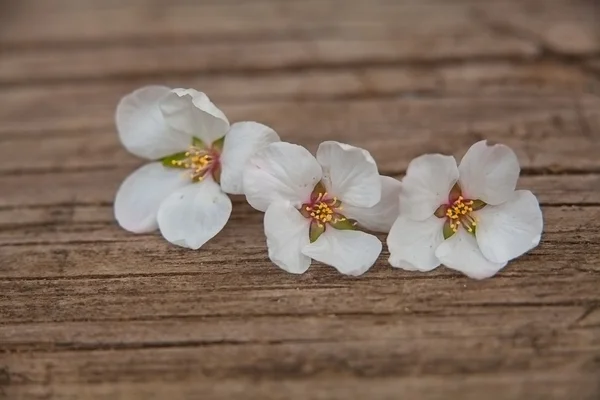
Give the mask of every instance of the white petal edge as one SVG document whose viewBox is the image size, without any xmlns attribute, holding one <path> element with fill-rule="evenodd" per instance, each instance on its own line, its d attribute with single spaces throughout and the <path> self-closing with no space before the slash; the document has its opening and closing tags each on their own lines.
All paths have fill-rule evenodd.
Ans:
<svg viewBox="0 0 600 400">
<path fill-rule="evenodd" d="M 356 220 L 360 226 L 368 230 L 379 232 L 389 232 L 394 222 L 400 213 L 399 200 L 400 189 L 401 185 L 399 181 L 393 178 L 385 176 L 380 176 L 381 185 L 382 187 L 381 200 L 375 206 L 367 208 L 363 207 L 357 207 L 350 205 L 343 205 L 342 214 L 348 218 Z"/>
<path fill-rule="evenodd" d="M 508 263 L 495 263 L 485 258 L 478 246 L 475 237 L 467 232 L 461 227 L 455 234 L 440 244 L 436 250 L 435 255 L 443 264 L 452 269 L 459 271 L 468 276 L 474 279 L 483 279 L 491 277 L 504 267 Z"/>
<path fill-rule="evenodd" d="M 525 253 L 539 244 L 543 227 L 543 216 L 537 199 L 531 191 L 520 190 L 514 192 L 513 197 L 503 204 L 496 206 L 489 205 L 475 213 L 478 220 L 476 235 L 478 244 L 484 256 L 491 261 L 500 263 L 509 261 Z"/>
<path fill-rule="evenodd" d="M 302 249 L 310 243 L 309 234 L 310 221 L 302 216 L 297 209 L 292 206 L 290 202 L 281 202 L 272 203 L 268 208 L 264 217 L 264 226 L 267 243 L 269 257 L 272 262 L 282 269 L 290 273 L 297 274 L 302 274 L 310 267 L 312 259 L 302 254 Z"/>
<path fill-rule="evenodd" d="M 402 213 L 414 220 L 421 221 L 431 217 L 440 205 L 448 203 L 449 192 L 457 181 L 459 177 L 458 169 L 454 157 L 437 154 L 426 154 L 413 159 L 409 164 L 406 175 L 402 180 L 402 186 L 400 196 L 400 204 L 402 209 Z"/>
<path fill-rule="evenodd" d="M 351 230 L 339 230 L 329 227 L 327 227 L 324 233 L 314 242 L 304 247 L 303 254 L 325 264 L 332 266 L 337 269 L 340 273 L 352 276 L 358 276 L 364 274 L 376 261 L 382 249 L 381 241 L 376 237 L 370 234 L 364 232 Z"/>
<path fill-rule="evenodd" d="M 171 90 L 169 94 L 160 101 L 160 108 L 167 124 L 179 131 L 198 138 L 202 140 L 204 144 L 208 146 L 225 135 L 229 129 L 229 123 L 224 113 L 213 104 L 205 93 L 197 91 L 193 89 L 183 89 L 180 88 Z"/>
<path fill-rule="evenodd" d="M 435 254 L 437 247 L 444 241 L 443 232 L 443 227 L 445 219 L 433 216 L 423 221 L 414 221 L 401 214 L 394 223 L 387 238 L 387 243 L 390 254 L 389 262 L 393 267 L 424 272 L 428 272 L 438 267 L 441 263 Z M 405 264 L 410 264 L 408 269 Z"/>
<path fill-rule="evenodd" d="M 395 268 L 402 269 L 406 271 L 415 272 L 424 272 L 422 271 L 421 271 L 413 265 L 407 262 L 403 261 L 399 261 L 395 263 L 397 264 L 392 266 Z"/>
<path fill-rule="evenodd" d="M 378 203 L 381 197 L 381 184 L 376 163 L 368 151 L 354 146 L 333 141 L 327 141 L 320 144 L 316 157 L 323 170 L 323 181 L 329 193 L 339 198 L 343 203 L 359 207 L 372 207 Z"/>
<path fill-rule="evenodd" d="M 507 146 L 500 144 L 490 146 L 483 140 L 472 145 L 461 161 L 459 168 L 460 176 L 459 180 L 462 191 L 463 197 L 471 199 L 478 199 L 492 205 L 498 205 L 508 200 L 514 192 L 520 172 L 520 168 L 516 154 Z"/>
<path fill-rule="evenodd" d="M 230 130 L 226 136 L 222 153 L 220 159 L 222 171 L 221 170 L 220 183 L 224 192 L 231 194 L 243 194 L 243 172 L 251 156 L 271 143 L 278 142 L 280 139 L 276 132 L 268 126 L 255 122 L 240 122 L 232 125 Z"/>
<path fill-rule="evenodd" d="M 142 233 L 154 231 L 158 227 L 156 218 L 159 207 L 165 198 L 175 191 L 191 183 L 189 178 L 185 176 L 180 170 L 165 168 L 159 161 L 145 165 L 137 169 L 124 180 L 117 192 L 114 205 L 115 218 L 121 227 L 131 232 Z"/>
<path fill-rule="evenodd" d="M 202 182 L 189 185 L 173 193 L 165 199 L 158 210 L 157 219 L 160 231 L 165 239 L 174 244 L 183 247 L 194 249 L 198 249 L 222 230 L 230 216 L 232 208 L 231 200 L 211 178 Z"/>
<path fill-rule="evenodd" d="M 160 101 L 168 96 L 171 91 L 169 87 L 157 86 L 146 86 L 132 92 L 121 99 L 116 109 L 115 118 L 116 125 L 120 140 L 126 149 L 134 155 L 151 160 L 155 160 L 185 150 L 191 143 L 191 137 L 173 129 L 167 124 L 159 107 Z"/>
<path fill-rule="evenodd" d="M 245 195 L 249 204 L 257 210 L 265 211 L 273 201 L 290 201 L 293 206 L 297 208 L 310 199 L 310 195 L 317 183 L 321 180 L 322 174 L 321 167 L 313 155 L 303 147 L 285 142 L 277 142 L 269 145 L 255 154 L 246 165 L 243 178 Z"/>
</svg>

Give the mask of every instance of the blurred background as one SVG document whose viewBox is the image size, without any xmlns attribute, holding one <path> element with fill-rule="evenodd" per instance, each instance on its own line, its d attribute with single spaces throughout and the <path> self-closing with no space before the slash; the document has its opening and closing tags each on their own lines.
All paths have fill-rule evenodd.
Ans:
<svg viewBox="0 0 600 400">
<path fill-rule="evenodd" d="M 38 154 L 38 166 L 105 166 L 107 158 L 131 164 L 114 136 L 113 113 L 118 98 L 139 86 L 152 83 L 195 88 L 206 92 L 233 121 L 252 119 L 271 125 L 285 138 L 313 148 L 325 138 L 350 141 L 380 154 L 380 163 L 386 171 L 401 172 L 411 158 L 425 151 L 457 152 L 456 139 L 462 152 L 473 140 L 485 136 L 520 148 L 522 138 L 529 140 L 526 148 L 518 149 L 531 167 L 550 168 L 553 161 L 538 153 L 557 150 L 558 141 L 542 132 L 557 128 L 540 116 L 551 107 L 555 118 L 573 120 L 573 99 L 581 94 L 598 94 L 599 48 L 598 2 L 591 0 L 239 0 L 127 0 L 5 0 L 0 3 L 0 84 L 3 88 L 0 118 L 4 132 L 60 132 L 56 135 L 45 135 L 44 146 L 56 146 L 50 154 Z M 1 158 L 13 166 L 21 158 L 20 144 L 4 143 Z M 572 140 L 573 151 L 589 144 Z M 66 147 L 58 142 L 67 134 L 72 139 Z M 587 97 L 577 100 L 587 114 Z M 506 128 L 517 132 L 507 137 Z M 82 149 L 92 153 L 81 158 Z M 93 132 L 95 145 L 88 144 Z M 384 151 L 395 145 L 396 152 Z M 437 140 L 449 136 L 454 140 Z"/>
</svg>

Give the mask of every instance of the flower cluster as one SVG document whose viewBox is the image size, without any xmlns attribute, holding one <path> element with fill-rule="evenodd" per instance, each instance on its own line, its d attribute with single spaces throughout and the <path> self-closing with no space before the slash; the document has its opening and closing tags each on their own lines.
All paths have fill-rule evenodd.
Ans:
<svg viewBox="0 0 600 400">
<path fill-rule="evenodd" d="M 375 161 L 367 150 L 334 141 L 322 142 L 314 156 L 303 147 L 281 141 L 275 130 L 256 122 L 241 122 L 230 125 L 225 115 L 204 94 L 195 90 L 148 86 L 125 96 L 117 107 L 116 124 L 122 143 L 131 153 L 151 161 L 128 176 L 118 190 L 115 201 L 115 218 L 124 229 L 138 234 L 158 229 L 170 243 L 197 250 L 223 229 L 233 209 L 228 194 L 244 194 L 249 204 L 264 214 L 264 228 L 270 260 L 286 272 L 303 274 L 314 260 L 334 267 L 341 273 L 354 276 L 363 274 L 376 262 L 382 250 L 382 242 L 373 232 L 388 233 L 389 261 L 392 266 L 412 271 L 429 271 L 442 264 L 478 280 L 492 276 L 512 260 L 539 244 L 543 225 L 542 214 L 536 197 L 529 191 L 515 190 L 520 171 L 516 155 L 506 146 L 478 142 L 469 149 L 458 167 L 453 157 L 436 154 L 425 155 L 412 160 L 403 181 L 380 175 Z"/>
</svg>

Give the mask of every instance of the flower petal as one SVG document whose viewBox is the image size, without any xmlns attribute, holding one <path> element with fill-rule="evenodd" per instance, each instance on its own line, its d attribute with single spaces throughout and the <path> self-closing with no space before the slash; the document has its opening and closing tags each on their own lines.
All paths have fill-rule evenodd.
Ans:
<svg viewBox="0 0 600 400">
<path fill-rule="evenodd" d="M 323 263 L 333 266 L 342 274 L 357 276 L 366 272 L 376 261 L 382 249 L 382 245 L 379 239 L 374 236 L 360 231 L 350 230 L 339 230 L 328 226 L 324 233 L 315 242 L 308 245 L 302 250 L 303 254 Z"/>
<path fill-rule="evenodd" d="M 116 110 L 115 121 L 121 142 L 128 151 L 139 157 L 154 160 L 185 150 L 191 144 L 191 137 L 170 127 L 165 121 L 159 107 L 159 102 L 170 94 L 170 89 L 162 86 L 145 86 L 121 98 Z"/>
<path fill-rule="evenodd" d="M 435 255 L 436 248 L 444 241 L 443 232 L 443 227 L 445 219 L 433 216 L 423 221 L 416 221 L 409 219 L 406 215 L 401 214 L 392 227 L 387 239 L 387 243 L 390 253 L 389 263 L 394 267 L 410 270 L 416 270 L 424 272 L 432 270 L 440 265 L 440 261 Z M 410 264 L 408 269 L 405 264 Z"/>
<path fill-rule="evenodd" d="M 154 162 L 141 167 L 126 178 L 117 191 L 114 206 L 115 217 L 120 226 L 129 231 L 136 233 L 150 232 L 158 228 L 156 217 L 160 204 L 171 193 L 191 183 L 189 179 L 178 170 L 166 168 L 159 162 Z"/>
<path fill-rule="evenodd" d="M 205 93 L 200 92 L 193 89 L 173 89 L 160 103 L 160 108 L 164 116 L 166 122 L 172 127 L 177 130 L 200 139 L 208 146 L 225 135 L 229 129 L 229 123 L 224 113 L 213 104 Z"/>
<path fill-rule="evenodd" d="M 417 272 L 423 272 L 425 271 L 421 271 L 413 265 L 407 262 L 403 261 L 399 261 L 394 263 L 396 264 L 391 265 L 396 268 L 402 269 L 406 271 Z"/>
<path fill-rule="evenodd" d="M 498 206 L 488 205 L 476 213 L 478 221 L 476 233 L 477 242 L 484 256 L 491 261 L 500 263 L 506 262 L 519 256 L 538 245 L 540 240 L 543 227 L 543 216 L 537 198 L 529 191 L 519 190 L 514 193 L 513 197 L 506 202 Z"/>
<path fill-rule="evenodd" d="M 402 213 L 412 220 L 422 221 L 432 216 L 437 208 L 441 205 L 448 203 L 448 196 L 450 191 L 458 179 L 459 174 L 454 157 L 437 154 L 427 154 L 416 158 L 411 161 L 408 167 L 406 175 L 402 181 L 402 186 L 400 196 L 400 202 L 402 209 Z"/>
<path fill-rule="evenodd" d="M 165 199 L 158 210 L 157 219 L 161 234 L 171 243 L 184 247 L 195 249 L 199 248 L 223 229 L 231 214 L 232 206 L 229 198 L 211 178 L 202 182 L 189 185 L 173 193 Z"/>
<path fill-rule="evenodd" d="M 343 205 L 342 214 L 348 218 L 356 220 L 360 226 L 371 231 L 382 232 L 389 232 L 400 211 L 399 204 L 400 182 L 393 178 L 385 176 L 380 176 L 382 188 L 381 200 L 375 206 L 367 208 L 357 207 L 350 205 Z"/>
<path fill-rule="evenodd" d="M 222 188 L 226 193 L 235 194 L 243 194 L 243 172 L 250 157 L 269 144 L 280 140 L 276 132 L 268 126 L 255 122 L 240 122 L 232 125 L 228 134 L 226 135 L 223 150 L 220 159 L 222 169 L 220 183 Z"/>
<path fill-rule="evenodd" d="M 316 158 L 323 169 L 323 181 L 328 192 L 337 197 L 345 204 L 361 207 L 372 207 L 380 201 L 381 195 L 381 184 L 376 163 L 368 151 L 360 148 L 332 141 L 322 142 L 318 149 Z"/>
<path fill-rule="evenodd" d="M 291 273 L 298 274 L 302 274 L 310 267 L 311 261 L 310 257 L 305 256 L 301 251 L 304 247 L 310 243 L 309 236 L 309 231 L 310 221 L 302 216 L 288 201 L 278 201 L 271 204 L 266 211 L 264 218 L 264 225 L 269 257 L 271 261 L 284 270 Z"/>
<path fill-rule="evenodd" d="M 509 147 L 499 144 L 488 146 L 487 141 L 483 140 L 474 144 L 467 152 L 461 161 L 459 168 L 460 174 L 460 181 L 463 197 L 471 199 L 478 199 L 492 205 L 498 205 L 510 199 L 515 189 L 520 171 L 518 160 L 516 155 Z"/>
<path fill-rule="evenodd" d="M 436 257 L 445 265 L 450 268 L 461 272 L 474 279 L 482 279 L 490 277 L 494 275 L 507 264 L 506 262 L 500 263 L 495 263 L 485 258 L 478 246 L 474 236 L 466 232 L 462 227 L 455 234 L 440 244 L 435 252 Z"/>
<path fill-rule="evenodd" d="M 297 208 L 310 199 L 310 195 L 317 183 L 321 180 L 322 170 L 316 159 L 304 147 L 284 142 L 277 142 L 269 145 L 255 154 L 249 161 L 244 172 L 244 190 L 247 200 L 251 206 L 260 211 L 266 211 L 270 203 L 277 200 L 286 200 L 291 202 L 293 206 Z"/>
</svg>

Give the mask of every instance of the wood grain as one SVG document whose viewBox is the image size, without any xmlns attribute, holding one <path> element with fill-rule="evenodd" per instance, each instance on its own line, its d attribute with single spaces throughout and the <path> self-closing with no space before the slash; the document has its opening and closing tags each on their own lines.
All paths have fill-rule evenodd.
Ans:
<svg viewBox="0 0 600 400">
<path fill-rule="evenodd" d="M 172 0 L 24 0 L 0 4 L 0 399 L 302 399 L 486 399 L 595 400 L 600 397 L 600 7 L 594 0 L 255 0 Z M 546 225 L 540 246 L 513 262 L 492 279 L 478 282 L 443 267 L 423 275 L 389 267 L 385 248 L 374 268 L 360 278 L 341 277 L 334 269 L 315 263 L 304 276 L 287 275 L 268 261 L 261 215 L 235 196 L 231 223 L 199 252 L 172 247 L 157 234 L 132 235 L 115 224 L 111 205 L 120 182 L 144 161 L 130 155 L 120 146 L 113 123 L 114 108 L 121 95 L 151 82 L 174 87 L 195 87 L 208 93 L 232 121 L 257 120 L 273 126 L 284 139 L 315 149 L 322 140 L 334 139 L 362 146 L 372 153 L 382 173 L 401 179 L 412 157 L 436 151 L 461 157 L 474 141 L 486 139 L 513 147 L 523 167 L 519 187 L 532 190 L 541 202 Z"/>
<path fill-rule="evenodd" d="M 253 119 L 277 128 L 284 139 L 302 144 L 313 150 L 325 138 L 350 142 L 365 148 L 374 154 L 382 171 L 403 171 L 413 157 L 429 152 L 455 153 L 484 138 L 509 145 L 515 149 L 524 168 L 559 171 L 564 170 L 598 172 L 600 168 L 600 144 L 597 126 L 600 126 L 600 98 L 594 95 L 581 95 L 576 102 L 570 97 L 494 97 L 422 98 L 410 99 L 396 98 L 357 100 L 313 101 L 300 103 L 279 101 L 227 106 L 223 107 L 233 121 Z M 0 157 L 3 161 L 0 171 L 9 174 L 59 169 L 95 169 L 115 166 L 113 155 L 134 166 L 137 162 L 133 157 L 129 157 L 116 138 L 113 127 L 89 130 L 77 129 L 83 134 L 50 136 L 41 141 L 36 135 L 30 138 L 25 135 L 1 142 Z M 36 150 L 36 156 L 23 165 L 18 165 L 24 148 Z M 479 105 L 477 109 L 468 107 L 475 102 Z M 83 114 L 89 117 L 92 124 L 94 114 Z M 106 110 L 106 120 L 113 110 Z M 565 136 L 568 136 L 568 146 L 564 146 Z M 82 115 L 68 120 L 75 122 Z M 358 114 L 361 118 L 349 118 Z"/>
</svg>

